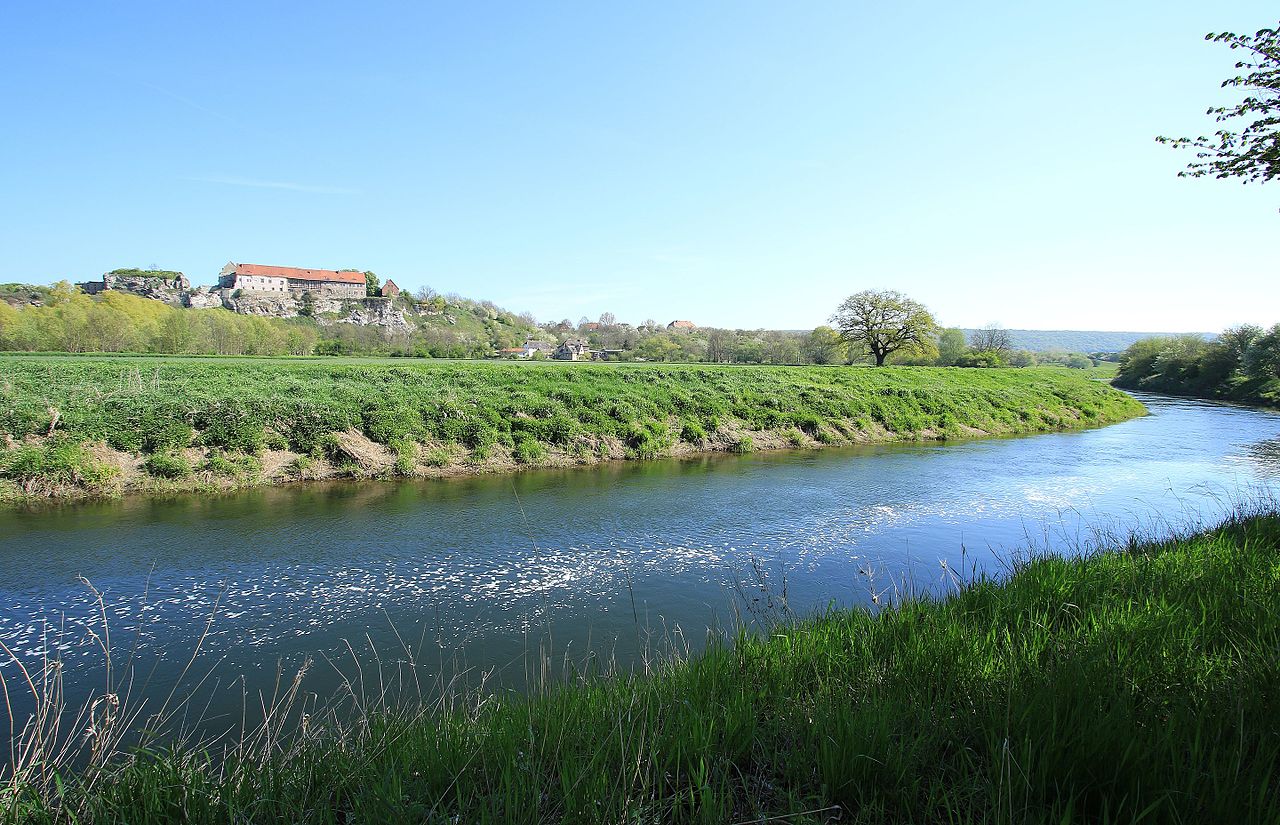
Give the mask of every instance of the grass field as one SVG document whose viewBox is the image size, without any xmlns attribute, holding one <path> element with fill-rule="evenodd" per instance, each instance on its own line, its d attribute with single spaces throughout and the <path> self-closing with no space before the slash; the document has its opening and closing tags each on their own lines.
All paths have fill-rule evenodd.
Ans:
<svg viewBox="0 0 1280 825">
<path fill-rule="evenodd" d="M 718 450 L 734 451 L 906 439 L 940 439 L 1036 432 L 1104 424 L 1141 414 L 1142 406 L 1128 396 L 1069 370 L 634 365 L 366 360 L 72 356 L 0 356 L 0 433 L 7 444 L 0 456 L 0 497 L 108 495 L 132 491 L 211 488 L 332 476 L 443 475 Z"/>
<path fill-rule="evenodd" d="M 352 715 L 323 716 L 212 748 L 195 746 L 100 754 L 90 767 L 69 773 L 38 759 L 0 785 L 0 817 L 13 822 L 177 823 L 742 822 L 963 823 L 1275 823 L 1280 802 L 1280 517 L 1273 509 L 1242 515 L 1206 532 L 1160 543 L 1121 541 L 1108 552 L 1073 558 L 1048 557 L 1018 564 L 1006 580 L 957 578 L 946 598 L 919 598 L 873 610 L 836 611 L 715 646 L 703 654 L 665 660 L 641 673 L 576 678 L 528 697 L 477 695 L 420 711 L 386 708 L 367 696 Z M 380 682 L 369 667 L 360 683 Z"/>
</svg>

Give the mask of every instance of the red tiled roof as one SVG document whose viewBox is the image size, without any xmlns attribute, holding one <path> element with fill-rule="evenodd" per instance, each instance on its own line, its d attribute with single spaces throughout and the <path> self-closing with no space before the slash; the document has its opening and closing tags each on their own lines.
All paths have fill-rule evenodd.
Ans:
<svg viewBox="0 0 1280 825">
<path fill-rule="evenodd" d="M 366 279 L 362 272 L 351 270 L 338 271 L 318 269 L 311 269 L 251 264 L 236 264 L 235 274 L 285 278 L 300 280 L 338 282 L 356 284 L 366 284 Z"/>
</svg>

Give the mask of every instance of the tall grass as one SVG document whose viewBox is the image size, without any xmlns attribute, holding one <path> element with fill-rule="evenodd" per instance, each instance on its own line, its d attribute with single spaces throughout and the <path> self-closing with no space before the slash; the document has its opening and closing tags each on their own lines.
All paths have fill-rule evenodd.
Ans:
<svg viewBox="0 0 1280 825">
<path fill-rule="evenodd" d="M 246 823 L 251 822 L 859 822 L 863 823 L 1080 822 L 1268 823 L 1277 821 L 1280 799 L 1280 515 L 1274 508 L 1239 513 L 1212 530 L 1159 542 L 1129 541 L 1100 554 L 1021 560 L 1005 579 L 955 577 L 952 593 L 900 599 L 871 610 L 834 611 L 739 636 L 697 655 L 679 654 L 651 662 L 640 672 L 577 676 L 524 697 L 470 693 L 410 710 L 378 702 L 385 690 L 350 691 L 355 712 L 296 715 L 290 729 L 267 728 L 230 745 L 147 748 L 100 759 L 91 773 L 69 774 L 27 767 L 5 777 L 3 811 L 14 822 Z M 362 672 L 366 686 L 377 680 L 372 668 Z"/>
</svg>

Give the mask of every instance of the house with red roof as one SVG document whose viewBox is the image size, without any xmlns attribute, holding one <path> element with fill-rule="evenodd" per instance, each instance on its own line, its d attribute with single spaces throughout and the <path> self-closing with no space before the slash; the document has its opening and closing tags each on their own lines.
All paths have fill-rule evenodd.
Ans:
<svg viewBox="0 0 1280 825">
<path fill-rule="evenodd" d="M 219 288 L 264 294 L 286 295 L 313 292 L 325 297 L 344 298 L 363 298 L 366 294 L 366 279 L 362 272 L 355 270 L 336 270 L 310 269 L 229 262 L 219 273 Z"/>
</svg>

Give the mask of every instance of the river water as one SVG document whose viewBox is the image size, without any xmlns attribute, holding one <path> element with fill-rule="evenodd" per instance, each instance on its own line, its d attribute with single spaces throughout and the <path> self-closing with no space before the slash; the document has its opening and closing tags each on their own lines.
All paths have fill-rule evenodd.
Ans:
<svg viewBox="0 0 1280 825">
<path fill-rule="evenodd" d="M 137 644 L 135 694 L 168 695 L 208 622 L 208 634 L 177 692 L 184 694 L 207 673 L 200 692 L 206 715 L 237 715 L 244 702 L 312 654 L 307 689 L 330 694 L 376 647 L 385 666 L 411 659 L 422 682 L 464 667 L 490 674 L 493 684 L 519 685 L 539 649 L 580 663 L 589 651 L 627 666 L 656 641 L 702 645 L 708 627 L 733 624 L 786 604 L 796 613 L 890 597 L 906 588 L 946 588 L 950 569 L 1000 570 L 1025 548 L 1075 551 L 1135 530 L 1154 535 L 1212 522 L 1236 503 L 1265 497 L 1280 478 L 1280 414 L 1189 400 L 1142 396 L 1150 416 L 1095 430 L 1015 438 L 664 460 L 442 481 L 319 484 L 160 500 L 142 499 L 0 512 L 0 640 L 30 666 L 47 650 L 61 657 L 69 695 L 74 699 L 102 679 L 103 615 L 92 587 L 101 592 L 117 670 Z M 17 665 L 0 654 L 0 673 L 15 690 Z"/>
</svg>

